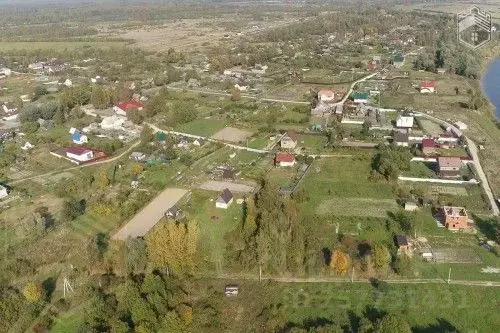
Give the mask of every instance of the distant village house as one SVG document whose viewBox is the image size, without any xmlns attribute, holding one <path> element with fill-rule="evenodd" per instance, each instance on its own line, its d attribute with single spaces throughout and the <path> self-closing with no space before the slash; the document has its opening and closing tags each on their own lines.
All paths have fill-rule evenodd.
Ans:
<svg viewBox="0 0 500 333">
<path fill-rule="evenodd" d="M 113 109 L 117 115 L 126 116 L 127 116 L 127 112 L 131 110 L 136 109 L 141 112 L 144 107 L 144 104 L 140 102 L 131 100 L 126 102 L 120 103 L 114 106 Z"/>
</svg>

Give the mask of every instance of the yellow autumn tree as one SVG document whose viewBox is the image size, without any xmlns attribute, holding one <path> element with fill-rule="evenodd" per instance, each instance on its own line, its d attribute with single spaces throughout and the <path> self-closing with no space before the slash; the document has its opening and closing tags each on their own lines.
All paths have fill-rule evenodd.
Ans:
<svg viewBox="0 0 500 333">
<path fill-rule="evenodd" d="M 146 237 L 147 245 L 147 252 L 149 260 L 155 267 L 172 270 L 178 273 L 187 273 L 192 272 L 196 265 L 197 245 L 199 234 L 199 229 L 196 221 L 189 221 L 185 223 L 176 223 L 171 221 L 161 220 L 155 227 Z"/>
<path fill-rule="evenodd" d="M 99 188 L 104 188 L 110 185 L 110 181 L 108 177 L 107 172 L 103 171 L 99 173 L 97 179 L 97 184 Z"/>
<path fill-rule="evenodd" d="M 330 267 L 335 274 L 339 275 L 343 275 L 347 274 L 349 267 L 349 260 L 348 256 L 338 249 L 334 250 L 331 256 Z"/>
<path fill-rule="evenodd" d="M 143 164 L 139 163 L 135 163 L 132 168 L 132 172 L 136 175 L 138 175 L 143 172 L 145 168 Z"/>
<path fill-rule="evenodd" d="M 22 291 L 23 294 L 26 299 L 29 303 L 34 303 L 38 302 L 41 298 L 42 294 L 42 289 L 40 285 L 34 282 L 28 282 L 24 287 Z"/>
</svg>

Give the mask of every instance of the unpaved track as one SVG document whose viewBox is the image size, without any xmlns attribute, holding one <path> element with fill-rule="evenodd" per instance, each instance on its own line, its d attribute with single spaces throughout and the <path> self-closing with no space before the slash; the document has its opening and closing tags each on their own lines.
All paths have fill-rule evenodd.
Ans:
<svg viewBox="0 0 500 333">
<path fill-rule="evenodd" d="M 188 191 L 184 189 L 167 188 L 157 196 L 145 207 L 140 211 L 125 225 L 111 238 L 123 241 L 129 237 L 140 237 L 145 236 L 150 229 L 163 217 L 166 211 L 177 203 Z"/>
<path fill-rule="evenodd" d="M 248 193 L 252 192 L 255 188 L 255 186 L 253 187 L 248 185 L 231 182 L 219 181 L 208 181 L 198 186 L 200 188 L 206 190 L 217 191 L 221 191 L 227 188 L 231 191 L 234 192 Z"/>
<path fill-rule="evenodd" d="M 117 160 L 121 158 L 132 151 L 136 147 L 142 142 L 137 141 L 124 151 L 120 154 L 114 157 L 107 159 L 85 164 L 67 168 L 46 173 L 32 176 L 15 180 L 7 183 L 11 185 L 17 184 L 29 180 L 33 180 L 39 178 L 43 178 L 51 176 L 57 174 L 65 172 L 79 169 L 102 164 L 110 163 Z"/>
</svg>

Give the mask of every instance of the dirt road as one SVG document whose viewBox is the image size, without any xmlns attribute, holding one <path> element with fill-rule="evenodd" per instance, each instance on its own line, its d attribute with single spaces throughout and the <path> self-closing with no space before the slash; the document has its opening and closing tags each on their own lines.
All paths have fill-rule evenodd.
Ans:
<svg viewBox="0 0 500 333">
<path fill-rule="evenodd" d="M 147 233 L 164 215 L 166 211 L 177 203 L 188 191 L 184 189 L 167 188 L 157 196 L 146 206 L 140 211 L 125 225 L 111 238 L 123 241 L 129 237 L 141 237 L 147 234 Z"/>
<path fill-rule="evenodd" d="M 500 287 L 500 282 L 498 281 L 463 280 L 450 280 L 449 282 L 443 279 L 394 279 L 382 280 L 385 282 L 392 284 L 442 284 L 459 285 L 472 286 L 495 287 Z M 356 278 L 352 279 L 348 278 L 324 277 L 308 278 L 283 277 L 277 276 L 262 276 L 261 281 L 271 281 L 281 283 L 373 283 L 368 279 L 360 279 Z M 214 278 L 220 279 L 235 280 L 259 280 L 259 276 L 248 276 L 220 275 Z"/>
<path fill-rule="evenodd" d="M 234 192 L 248 193 L 253 192 L 253 191 L 257 186 L 255 183 L 254 186 L 249 186 L 249 185 L 232 182 L 224 181 L 218 181 L 212 180 L 210 181 L 205 182 L 197 187 L 199 187 L 199 188 L 212 191 L 221 191 L 227 188 L 231 191 Z"/>
<path fill-rule="evenodd" d="M 48 177 L 53 175 L 65 172 L 79 169 L 102 164 L 110 163 L 119 159 L 131 152 L 131 151 L 141 143 L 138 141 L 134 143 L 121 154 L 105 160 L 102 160 L 91 163 L 80 165 L 73 167 L 69 167 L 64 169 L 52 171 L 47 173 L 32 176 L 15 180 L 6 184 L 10 185 L 14 185 L 29 180 Z"/>
<path fill-rule="evenodd" d="M 146 125 L 150 126 L 156 134 L 156 132 L 163 132 L 169 134 L 180 136 L 183 136 L 191 138 L 202 139 L 206 141 L 215 142 L 217 142 L 226 145 L 226 146 L 240 150 L 245 150 L 251 152 L 267 154 L 270 151 L 266 150 L 256 149 L 237 145 L 226 142 L 209 137 L 199 136 L 200 135 L 195 135 L 188 133 L 178 132 L 176 131 L 164 130 L 151 123 L 143 123 Z"/>
</svg>

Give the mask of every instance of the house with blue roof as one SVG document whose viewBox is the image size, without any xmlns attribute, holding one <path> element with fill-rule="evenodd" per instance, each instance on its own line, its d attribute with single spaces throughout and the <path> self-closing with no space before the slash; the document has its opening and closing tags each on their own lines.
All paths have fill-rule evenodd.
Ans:
<svg viewBox="0 0 500 333">
<path fill-rule="evenodd" d="M 88 137 L 77 130 L 74 130 L 72 134 L 72 139 L 73 143 L 78 144 L 80 145 L 88 142 Z"/>
</svg>

